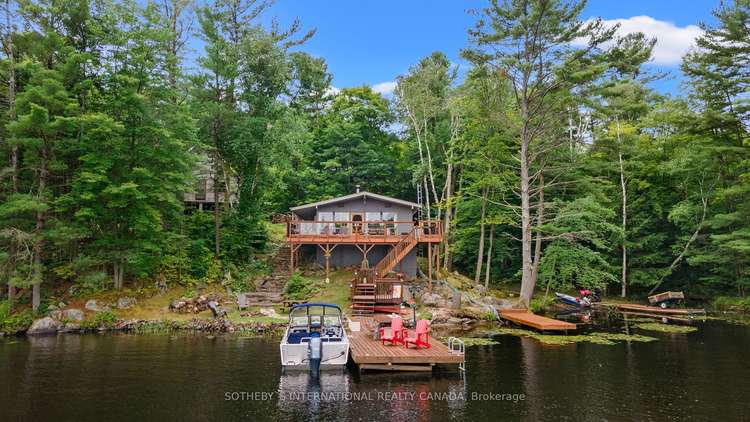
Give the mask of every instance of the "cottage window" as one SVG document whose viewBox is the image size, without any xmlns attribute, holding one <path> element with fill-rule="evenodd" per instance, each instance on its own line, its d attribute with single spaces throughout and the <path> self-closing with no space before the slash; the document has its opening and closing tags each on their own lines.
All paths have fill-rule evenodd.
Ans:
<svg viewBox="0 0 750 422">
<path fill-rule="evenodd" d="M 366 233 L 373 235 L 383 235 L 383 224 L 379 222 L 382 221 L 380 212 L 365 212 L 365 219 L 368 223 L 366 229 Z"/>
<path fill-rule="evenodd" d="M 349 224 L 350 218 L 350 214 L 347 212 L 334 212 L 334 221 L 336 221 L 335 228 L 335 234 L 346 235 L 350 234 Z"/>
<path fill-rule="evenodd" d="M 329 223 L 318 223 L 318 234 L 329 234 L 333 233 L 333 224 Z M 334 212 L 318 212 L 318 221 L 334 221 Z"/>
<path fill-rule="evenodd" d="M 395 235 L 396 233 L 395 220 L 396 222 L 397 214 L 394 212 L 382 212 L 382 219 L 385 223 L 385 228 L 388 235 Z"/>
</svg>

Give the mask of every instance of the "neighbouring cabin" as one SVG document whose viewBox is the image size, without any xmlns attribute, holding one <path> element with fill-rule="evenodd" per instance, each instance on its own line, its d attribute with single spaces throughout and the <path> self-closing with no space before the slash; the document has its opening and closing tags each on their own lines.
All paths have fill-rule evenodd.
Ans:
<svg viewBox="0 0 750 422">
<path fill-rule="evenodd" d="M 228 200 L 229 202 L 229 207 L 235 206 L 238 200 L 237 194 L 238 184 L 236 177 L 223 178 L 223 175 L 214 173 L 216 168 L 209 156 L 202 156 L 193 170 L 193 177 L 194 181 L 193 190 L 183 193 L 183 200 L 186 212 L 193 212 L 194 210 L 205 211 L 214 211 L 216 203 L 223 204 Z M 227 197 L 227 185 L 228 184 L 229 194 Z M 215 187 L 214 181 L 218 182 Z"/>
<path fill-rule="evenodd" d="M 415 277 L 417 273 L 417 251 L 420 244 L 427 245 L 428 256 L 432 256 L 433 246 L 442 242 L 442 226 L 438 220 L 418 220 L 416 216 L 420 204 L 368 192 L 362 191 L 353 194 L 290 208 L 293 215 L 287 222 L 286 238 L 291 251 L 290 268 L 292 272 L 302 258 L 308 257 L 326 270 L 328 276 L 332 268 L 352 267 L 366 269 L 359 272 L 353 283 L 353 301 L 356 309 L 359 303 L 366 313 L 372 310 L 390 310 L 403 299 L 403 280 Z"/>
</svg>

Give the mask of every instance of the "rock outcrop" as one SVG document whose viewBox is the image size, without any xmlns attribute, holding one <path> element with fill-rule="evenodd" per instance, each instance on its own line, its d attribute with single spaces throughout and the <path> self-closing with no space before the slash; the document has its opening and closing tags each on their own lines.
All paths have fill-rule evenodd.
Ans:
<svg viewBox="0 0 750 422">
<path fill-rule="evenodd" d="M 40 319 L 35 320 L 27 331 L 27 335 L 34 335 L 49 334 L 56 333 L 62 325 L 59 321 L 56 320 L 51 317 L 45 317 Z"/>
</svg>

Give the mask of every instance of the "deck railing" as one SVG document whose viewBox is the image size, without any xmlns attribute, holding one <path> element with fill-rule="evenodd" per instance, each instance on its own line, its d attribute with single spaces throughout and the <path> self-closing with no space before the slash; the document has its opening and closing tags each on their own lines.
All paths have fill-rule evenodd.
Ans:
<svg viewBox="0 0 750 422">
<path fill-rule="evenodd" d="M 377 279 L 375 293 L 375 303 L 381 305 L 399 305 L 403 301 L 404 287 L 403 280 L 395 278 L 389 279 Z"/>
<path fill-rule="evenodd" d="M 403 301 L 405 285 L 402 279 L 395 277 L 381 278 L 376 275 L 374 269 L 368 268 L 366 269 L 358 269 L 353 280 L 351 292 L 353 297 L 357 293 L 359 284 L 363 284 L 374 285 L 374 298 L 376 305 L 399 305 Z"/>
<path fill-rule="evenodd" d="M 290 239 L 315 239 L 323 243 L 329 242 L 334 243 L 339 239 L 347 238 L 366 242 L 370 239 L 376 240 L 397 242 L 414 231 L 418 237 L 428 236 L 432 238 L 442 236 L 443 227 L 440 220 L 400 221 L 356 221 L 352 220 L 344 221 L 291 220 L 287 222 L 286 236 Z"/>
</svg>

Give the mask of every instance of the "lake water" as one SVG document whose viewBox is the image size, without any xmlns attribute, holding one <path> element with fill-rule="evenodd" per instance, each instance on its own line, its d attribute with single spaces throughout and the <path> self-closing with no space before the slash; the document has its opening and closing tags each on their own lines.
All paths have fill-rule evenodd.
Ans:
<svg viewBox="0 0 750 422">
<path fill-rule="evenodd" d="M 281 374 L 277 340 L 226 336 L 184 335 L 68 335 L 0 340 L 0 420 L 15 421 L 77 420 L 82 421 L 152 420 L 207 421 L 221 420 L 326 421 L 351 420 L 404 421 L 481 420 L 570 421 L 673 420 L 719 421 L 750 421 L 750 327 L 713 321 L 698 324 L 699 332 L 687 334 L 648 334 L 660 338 L 657 342 L 621 344 L 609 346 L 584 343 L 562 346 L 546 346 L 532 339 L 500 336 L 496 345 L 467 348 L 467 370 L 464 378 L 454 368 L 432 374 L 356 373 L 347 371 L 324 373 L 319 384 L 312 383 L 306 373 Z"/>
</svg>

